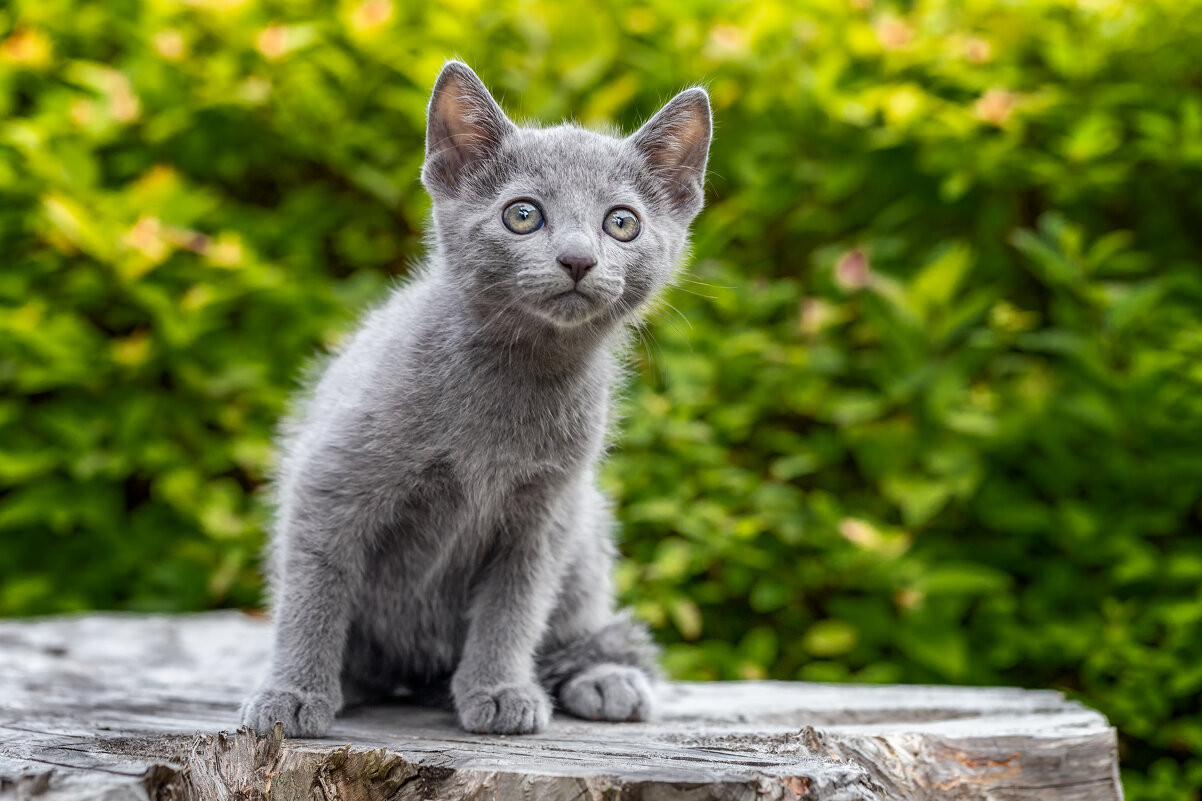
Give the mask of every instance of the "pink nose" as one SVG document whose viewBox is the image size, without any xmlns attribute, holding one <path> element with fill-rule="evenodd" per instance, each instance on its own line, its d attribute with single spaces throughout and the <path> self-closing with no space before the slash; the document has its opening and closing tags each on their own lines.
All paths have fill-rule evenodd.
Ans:
<svg viewBox="0 0 1202 801">
<path fill-rule="evenodd" d="M 559 263 L 571 276 L 574 281 L 578 283 L 590 269 L 596 265 L 596 258 L 585 251 L 569 250 L 561 254 L 558 258 Z"/>
</svg>

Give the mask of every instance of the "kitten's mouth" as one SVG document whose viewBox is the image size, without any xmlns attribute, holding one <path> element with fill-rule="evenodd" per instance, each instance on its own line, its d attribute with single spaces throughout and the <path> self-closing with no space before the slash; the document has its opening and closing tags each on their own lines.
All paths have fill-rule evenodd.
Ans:
<svg viewBox="0 0 1202 801">
<path fill-rule="evenodd" d="M 572 326 L 583 323 L 595 316 L 603 305 L 597 295 L 577 287 L 546 296 L 539 304 L 540 313 L 559 325 Z"/>
</svg>

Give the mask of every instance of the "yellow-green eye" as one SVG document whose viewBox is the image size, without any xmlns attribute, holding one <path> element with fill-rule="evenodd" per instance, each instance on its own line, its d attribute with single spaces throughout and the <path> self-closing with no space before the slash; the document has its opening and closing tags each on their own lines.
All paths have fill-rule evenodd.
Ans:
<svg viewBox="0 0 1202 801">
<path fill-rule="evenodd" d="M 641 226 L 638 216 L 630 209 L 623 207 L 618 207 L 608 212 L 603 223 L 603 228 L 608 235 L 622 242 L 629 242 L 638 236 Z"/>
<path fill-rule="evenodd" d="M 544 223 L 543 213 L 539 207 L 530 201 L 515 201 L 507 206 L 502 213 L 502 219 L 505 226 L 511 231 L 518 234 L 529 234 L 541 228 Z"/>
</svg>

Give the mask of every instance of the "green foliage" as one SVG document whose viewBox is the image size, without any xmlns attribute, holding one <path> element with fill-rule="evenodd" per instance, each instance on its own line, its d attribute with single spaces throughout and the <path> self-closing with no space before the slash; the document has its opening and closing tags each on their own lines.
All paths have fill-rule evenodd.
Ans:
<svg viewBox="0 0 1202 801">
<path fill-rule="evenodd" d="M 1202 785 L 1202 187 L 1202 5 L 1195 1 L 921 0 L 910 4 L 616 0 L 602 5 L 356 2 L 335 7 L 315 0 L 19 0 L 0 9 L 0 547 L 0 615 L 96 608 L 183 609 L 256 604 L 263 511 L 253 492 L 269 472 L 271 432 L 305 359 L 335 342 L 357 313 L 417 256 L 428 203 L 417 183 L 426 92 L 444 57 L 464 56 L 519 116 L 633 126 L 678 88 L 702 80 L 712 91 L 717 121 L 708 209 L 697 224 L 695 262 L 633 351 L 640 369 L 605 481 L 620 500 L 627 556 L 618 577 L 622 592 L 667 644 L 670 670 L 683 677 L 1001 683 L 1062 688 L 1104 711 L 1120 729 L 1130 798 L 1199 800 Z"/>
</svg>

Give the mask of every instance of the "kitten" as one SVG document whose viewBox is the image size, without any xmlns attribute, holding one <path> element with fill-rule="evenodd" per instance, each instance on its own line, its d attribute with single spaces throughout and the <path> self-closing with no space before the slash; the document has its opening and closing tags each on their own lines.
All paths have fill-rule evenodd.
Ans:
<svg viewBox="0 0 1202 801">
<path fill-rule="evenodd" d="M 469 67 L 453 60 L 440 72 L 429 105 L 423 183 L 433 198 L 432 256 L 419 275 L 368 316 L 285 428 L 271 571 L 275 625 L 274 653 L 267 676 L 242 709 L 243 722 L 262 732 L 280 720 L 288 736 L 323 736 L 343 705 L 386 696 L 403 685 L 420 697 L 449 692 L 462 728 L 481 733 L 531 733 L 545 728 L 554 703 L 582 719 L 646 720 L 653 710 L 654 649 L 645 631 L 615 610 L 609 575 L 614 556 L 610 508 L 596 486 L 596 468 L 604 448 L 611 391 L 621 374 L 618 357 L 637 310 L 671 279 L 687 245 L 687 228 L 700 209 L 712 119 L 705 90 L 686 89 L 631 137 L 620 139 L 567 125 L 538 130 L 514 126 Z"/>
</svg>

